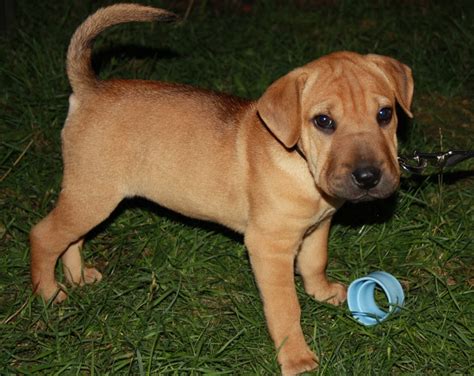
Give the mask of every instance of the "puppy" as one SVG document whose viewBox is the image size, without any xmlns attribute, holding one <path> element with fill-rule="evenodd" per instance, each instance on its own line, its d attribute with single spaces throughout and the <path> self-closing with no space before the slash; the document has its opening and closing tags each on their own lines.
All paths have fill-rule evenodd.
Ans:
<svg viewBox="0 0 474 376">
<path fill-rule="evenodd" d="M 293 375 L 316 368 L 318 359 L 306 344 L 300 323 L 300 309 L 294 285 L 294 264 L 303 278 L 306 292 L 318 300 L 340 305 L 347 297 L 344 285 L 328 281 L 326 275 L 328 231 L 333 214 L 346 200 L 359 201 L 388 197 L 399 185 L 396 132 L 397 120 L 395 109 L 397 104 L 411 117 L 413 82 L 410 68 L 388 57 L 347 52 L 333 53 L 292 71 L 272 84 L 256 102 L 178 84 L 137 80 L 98 80 L 91 67 L 91 41 L 101 32 L 112 25 L 132 21 L 169 21 L 174 15 L 164 10 L 132 4 L 120 4 L 101 9 L 87 19 L 73 35 L 67 56 L 67 72 L 72 88 L 68 115 L 62 133 L 64 172 L 62 187 L 56 206 L 31 232 L 31 272 L 34 291 L 44 298 L 59 302 L 66 298 L 64 290 L 55 280 L 55 265 L 61 256 L 66 278 L 70 284 L 81 285 L 100 280 L 102 275 L 95 269 L 83 267 L 80 252 L 84 236 L 94 227 L 106 219 L 120 201 L 127 197 L 140 196 L 190 217 L 217 222 L 243 234 L 261 297 L 270 334 L 278 351 L 278 359 L 283 375 Z"/>
</svg>

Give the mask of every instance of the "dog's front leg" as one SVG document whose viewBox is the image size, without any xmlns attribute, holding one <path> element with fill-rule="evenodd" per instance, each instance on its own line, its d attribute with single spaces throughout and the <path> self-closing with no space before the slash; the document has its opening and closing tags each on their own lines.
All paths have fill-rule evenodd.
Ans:
<svg viewBox="0 0 474 376">
<path fill-rule="evenodd" d="M 278 360 L 281 366 L 283 375 L 294 375 L 317 368 L 317 358 L 307 345 L 305 341 L 300 323 L 300 308 L 296 293 L 294 282 L 294 259 L 301 240 L 301 236 L 282 235 L 282 232 L 273 231 L 269 232 L 261 231 L 256 228 L 249 228 L 245 236 L 245 242 L 249 252 L 251 262 L 263 302 L 267 324 L 272 338 L 278 351 Z"/>
<path fill-rule="evenodd" d="M 328 257 L 327 252 L 328 238 L 331 220 L 327 219 L 318 226 L 314 231 L 304 238 L 300 251 L 297 257 L 297 269 L 303 279 L 306 292 L 317 300 L 326 302 L 331 304 L 338 305 L 346 300 L 346 288 L 343 284 L 328 281 L 326 274 L 326 269 Z"/>
</svg>

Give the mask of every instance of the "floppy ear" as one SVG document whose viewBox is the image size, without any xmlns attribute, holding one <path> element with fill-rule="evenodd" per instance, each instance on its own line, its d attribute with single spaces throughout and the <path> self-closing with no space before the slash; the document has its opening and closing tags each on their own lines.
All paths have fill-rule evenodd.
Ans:
<svg viewBox="0 0 474 376">
<path fill-rule="evenodd" d="M 412 119 L 413 115 L 410 109 L 413 97 L 414 83 L 411 69 L 407 66 L 392 58 L 373 54 L 369 54 L 368 56 L 371 61 L 375 63 L 382 72 L 394 89 L 396 98 L 398 102 L 407 115 Z"/>
<path fill-rule="evenodd" d="M 288 148 L 292 147 L 296 144 L 300 137 L 301 132 L 302 116 L 301 101 L 302 91 L 306 82 L 307 74 L 297 70 L 288 74 L 274 82 L 264 93 L 257 103 L 257 110 L 260 117 L 276 138 Z"/>
</svg>

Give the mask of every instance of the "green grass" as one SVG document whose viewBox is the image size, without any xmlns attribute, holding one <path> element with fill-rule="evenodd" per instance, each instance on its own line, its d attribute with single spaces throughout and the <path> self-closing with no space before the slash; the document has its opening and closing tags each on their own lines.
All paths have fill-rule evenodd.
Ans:
<svg viewBox="0 0 474 376">
<path fill-rule="evenodd" d="M 71 291 L 69 300 L 60 306 L 50 306 L 30 295 L 28 230 L 52 208 L 61 184 L 60 130 L 67 111 L 68 85 L 64 70 L 64 58 L 69 38 L 77 25 L 103 1 L 17 1 L 18 33 L 0 39 L 0 317 L 0 374 L 174 374 L 253 374 L 272 375 L 278 372 L 273 346 L 267 334 L 261 304 L 241 238 L 216 227 L 184 219 L 141 201 L 124 203 L 107 225 L 95 230 L 85 248 L 86 262 L 98 265 L 104 276 L 102 283 Z M 177 25 L 125 25 L 104 34 L 96 43 L 101 77 L 136 77 L 177 81 L 256 99 L 269 83 L 293 68 L 329 52 L 342 49 L 391 55 L 413 67 L 416 85 L 414 108 L 415 118 L 401 144 L 401 151 L 473 148 L 474 125 L 474 9 L 470 1 L 435 2 L 343 1 L 299 8 L 262 1 L 248 14 L 231 13 L 224 5 L 217 11 L 205 2 L 196 2 L 188 20 Z M 474 367 L 473 338 L 473 292 L 474 164 L 471 160 L 442 176 L 404 177 L 399 193 L 390 200 L 363 205 L 347 205 L 338 213 L 331 234 L 329 276 L 347 283 L 374 270 L 386 270 L 401 279 L 407 297 L 402 313 L 371 329 L 354 322 L 345 306 L 339 308 L 317 303 L 305 295 L 298 278 L 304 332 L 311 347 L 321 356 L 320 375 L 406 375 L 471 374 Z"/>
</svg>

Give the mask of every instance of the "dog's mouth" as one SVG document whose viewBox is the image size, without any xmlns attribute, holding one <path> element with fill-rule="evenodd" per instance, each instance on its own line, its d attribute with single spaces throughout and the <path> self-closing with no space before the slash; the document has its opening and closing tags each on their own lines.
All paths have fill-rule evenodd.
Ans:
<svg viewBox="0 0 474 376">
<path fill-rule="evenodd" d="M 347 200 L 353 203 L 358 203 L 371 201 L 379 199 L 383 199 L 389 197 L 393 192 L 387 195 L 374 194 L 369 191 L 365 191 L 367 192 L 364 192 L 358 196 L 351 198 L 347 198 Z"/>
</svg>

